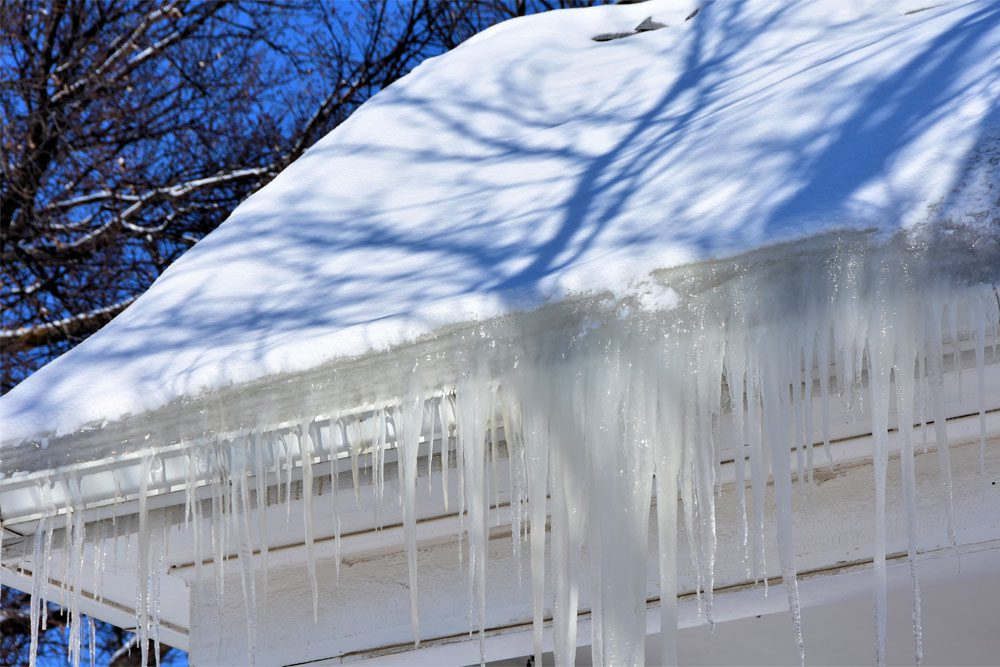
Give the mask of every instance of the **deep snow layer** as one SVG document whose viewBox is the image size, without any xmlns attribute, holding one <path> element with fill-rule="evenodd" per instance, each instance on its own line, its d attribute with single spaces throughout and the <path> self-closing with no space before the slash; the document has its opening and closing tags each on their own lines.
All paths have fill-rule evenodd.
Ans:
<svg viewBox="0 0 1000 667">
<path fill-rule="evenodd" d="M 480 319 L 593 290 L 637 291 L 651 270 L 728 255 L 837 227 L 897 229 L 940 217 L 970 155 L 990 137 L 1000 109 L 1000 5 L 990 2 L 953 3 L 909 14 L 925 3 L 715 2 L 687 21 L 694 4 L 654 0 L 646 4 L 554 12 L 505 23 L 430 61 L 381 93 L 234 212 L 229 220 L 168 269 L 155 285 L 110 325 L 0 399 L 3 442 L 77 431 L 82 425 L 160 407 L 175 398 L 392 346 L 457 322 Z M 648 15 L 668 28 L 599 44 L 591 36 L 631 29 Z"/>
</svg>

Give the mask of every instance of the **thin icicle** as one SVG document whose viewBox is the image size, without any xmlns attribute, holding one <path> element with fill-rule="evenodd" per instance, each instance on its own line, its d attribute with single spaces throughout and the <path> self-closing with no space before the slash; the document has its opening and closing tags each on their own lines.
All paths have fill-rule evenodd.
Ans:
<svg viewBox="0 0 1000 667">
<path fill-rule="evenodd" d="M 425 404 L 425 419 L 430 424 L 430 429 L 427 438 L 427 459 L 426 463 L 427 491 L 429 496 L 432 492 L 434 446 L 437 424 L 437 420 L 435 420 L 435 401 L 429 399 Z M 443 454 L 443 446 L 442 449 L 441 462 L 443 468 L 447 463 Z"/>
<path fill-rule="evenodd" d="M 891 365 L 892 361 L 891 344 L 885 339 L 890 325 L 890 316 L 883 304 L 873 315 L 875 320 L 872 327 L 873 331 L 881 331 L 883 335 L 874 337 L 869 341 L 868 372 L 871 401 L 872 433 L 874 446 L 873 459 L 875 479 L 875 524 L 874 547 L 875 605 L 875 663 L 880 667 L 886 664 L 885 643 L 887 609 L 886 554 L 886 477 L 888 461 L 888 421 Z"/>
<path fill-rule="evenodd" d="M 729 397 L 729 436 L 728 440 L 733 451 L 736 482 L 737 508 L 737 517 L 739 536 L 740 558 L 747 570 L 748 578 L 752 576 L 750 572 L 749 542 L 746 497 L 746 469 L 744 402 L 745 352 L 742 339 L 732 335 L 728 341 L 725 357 L 725 374 Z M 658 406 L 660 410 L 665 410 L 667 406 Z"/>
<path fill-rule="evenodd" d="M 153 455 L 146 454 L 142 459 L 140 466 L 139 497 L 139 521 L 138 536 L 139 542 L 137 586 L 136 625 L 142 665 L 148 665 L 149 596 L 150 560 L 148 516 L 148 492 Z"/>
<path fill-rule="evenodd" d="M 920 590 L 916 570 L 916 525 L 917 517 L 913 435 L 915 386 L 916 380 L 914 373 L 916 358 L 915 346 L 904 337 L 897 353 L 897 362 L 894 368 L 895 383 L 897 391 L 897 406 L 899 429 L 902 441 L 901 460 L 907 541 L 907 552 L 911 581 L 913 633 L 915 663 L 921 665 L 923 653 Z"/>
<path fill-rule="evenodd" d="M 257 542 L 259 553 L 259 571 L 261 575 L 260 593 L 261 609 L 266 609 L 268 596 L 269 546 L 269 541 L 267 515 L 267 469 L 263 445 L 264 439 L 259 430 L 253 430 L 250 435 L 250 451 L 248 455 L 252 460 L 255 485 L 255 514 L 257 530 Z"/>
<path fill-rule="evenodd" d="M 33 542 L 32 565 L 32 585 L 30 606 L 29 610 L 30 624 L 29 667 L 35 667 L 36 663 L 41 619 L 46 613 L 46 604 L 43 585 L 47 580 L 48 576 L 47 567 L 48 554 L 45 548 L 45 536 L 47 528 L 51 522 L 50 516 L 43 516 L 38 525 Z"/>
<path fill-rule="evenodd" d="M 830 326 L 825 323 L 818 329 L 817 357 L 821 398 L 821 414 L 824 449 L 828 465 L 833 463 L 830 445 L 830 381 L 831 377 L 830 368 L 830 350 L 832 343 L 830 336 Z"/>
<path fill-rule="evenodd" d="M 543 642 L 545 562 L 545 534 L 547 510 L 548 454 L 548 446 L 547 442 L 548 426 L 542 415 L 532 412 L 529 420 L 525 422 L 524 446 L 526 453 L 529 513 L 531 585 L 533 606 L 533 643 L 534 665 L 542 666 Z"/>
<path fill-rule="evenodd" d="M 791 361 L 780 347 L 780 343 L 772 340 L 766 343 L 761 340 L 760 345 L 766 349 L 767 363 L 762 365 L 765 372 L 760 375 L 763 414 L 762 423 L 766 436 L 765 443 L 770 452 L 775 494 L 778 553 L 783 583 L 786 589 L 792 616 L 795 642 L 799 651 L 801 664 L 805 664 L 805 652 L 802 631 L 792 529 L 792 482 L 789 455 L 790 447 L 788 390 L 792 376 L 789 369 Z"/>
<path fill-rule="evenodd" d="M 952 479 L 944 395 L 942 311 L 940 305 L 932 302 L 925 317 L 927 332 L 925 340 L 927 347 L 926 352 L 929 394 L 934 422 L 935 440 L 938 454 L 942 488 L 944 492 L 948 539 L 951 544 L 956 544 L 954 524 L 954 509 Z"/>
<path fill-rule="evenodd" d="M 973 333 L 975 341 L 975 352 L 979 425 L 979 466 L 981 475 L 986 476 L 986 430 L 985 403 L 986 399 L 985 384 L 985 355 L 986 321 L 987 307 L 979 308 L 974 308 L 970 306 L 969 310 L 970 324 L 970 329 Z M 957 371 L 961 375 L 961 365 Z"/>
<path fill-rule="evenodd" d="M 235 460 L 230 465 L 232 480 L 231 488 L 233 509 L 236 522 L 236 538 L 241 576 L 241 585 L 246 610 L 247 630 L 247 654 L 251 665 L 255 664 L 256 656 L 256 636 L 258 621 L 258 614 L 255 573 L 255 560 L 253 555 L 250 517 L 249 488 L 248 478 L 250 473 L 249 460 L 251 453 L 249 449 L 249 438 L 245 437 L 240 438 L 233 450 Z"/>
<path fill-rule="evenodd" d="M 311 589 L 313 620 L 315 624 L 318 620 L 318 587 L 314 543 L 314 520 L 313 513 L 314 485 L 313 466 L 314 448 L 311 424 L 300 424 L 296 429 L 295 433 L 297 437 L 303 475 L 302 484 L 304 535 L 306 554 L 306 566 Z"/>
<path fill-rule="evenodd" d="M 331 480 L 332 512 L 333 522 L 335 559 L 335 577 L 338 584 L 340 579 L 341 551 L 341 529 L 339 489 L 340 459 L 339 453 L 342 446 L 349 446 L 344 423 L 339 419 L 335 420 L 331 419 L 329 428 L 330 438 L 331 458 L 330 462 Z"/>
</svg>

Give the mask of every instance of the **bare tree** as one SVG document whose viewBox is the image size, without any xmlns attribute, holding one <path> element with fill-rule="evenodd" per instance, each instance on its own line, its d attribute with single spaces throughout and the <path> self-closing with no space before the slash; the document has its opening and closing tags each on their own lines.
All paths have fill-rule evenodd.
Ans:
<svg viewBox="0 0 1000 667">
<path fill-rule="evenodd" d="M 440 19 L 450 19 L 459 4 L 401 0 L 350 4 L 213 0 L 123 3 L 116 0 L 54 0 L 0 3 L 2 76 L 0 98 L 3 120 L 0 203 L 2 277 L 0 343 L 3 349 L 2 388 L 5 392 L 34 369 L 92 333 L 126 307 L 167 265 L 221 222 L 242 198 L 260 187 L 378 89 L 398 78 L 429 53 L 440 48 Z"/>
</svg>

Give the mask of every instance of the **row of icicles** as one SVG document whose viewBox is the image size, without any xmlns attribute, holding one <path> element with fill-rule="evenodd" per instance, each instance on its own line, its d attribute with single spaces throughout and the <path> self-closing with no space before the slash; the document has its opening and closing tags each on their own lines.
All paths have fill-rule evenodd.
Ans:
<svg viewBox="0 0 1000 667">
<path fill-rule="evenodd" d="M 385 495 L 385 463 L 395 448 L 409 572 L 413 637 L 418 644 L 417 478 L 438 456 L 444 504 L 461 518 L 460 542 L 471 593 L 471 623 L 479 629 L 481 660 L 485 661 L 487 560 L 491 506 L 500 502 L 499 490 L 508 487 L 514 556 L 528 549 L 535 664 L 542 665 L 546 575 L 554 578 L 551 608 L 555 664 L 574 664 L 581 587 L 589 586 L 594 665 L 640 665 L 645 661 L 648 543 L 652 508 L 659 542 L 660 655 L 664 664 L 677 664 L 677 562 L 690 557 L 700 609 L 711 622 L 717 544 L 715 519 L 722 449 L 744 453 L 734 457 L 740 550 L 749 581 L 766 583 L 765 524 L 775 521 L 780 574 L 785 584 L 798 649 L 804 661 L 792 530 L 793 480 L 811 483 L 817 446 L 829 462 L 831 401 L 840 400 L 857 414 L 870 415 L 874 445 L 874 514 L 875 658 L 885 664 L 886 584 L 886 481 L 891 414 L 898 414 L 908 554 L 912 579 L 914 658 L 919 665 L 922 653 L 919 587 L 913 562 L 916 554 L 914 448 L 927 445 L 926 427 L 933 428 L 935 444 L 947 443 L 944 377 L 947 360 L 961 368 L 962 335 L 974 351 L 979 402 L 981 465 L 985 460 L 984 366 L 997 358 L 999 304 L 994 288 L 982 285 L 872 295 L 844 290 L 789 318 L 777 314 L 785 305 L 728 293 L 722 309 L 705 302 L 684 320 L 628 308 L 570 335 L 541 333 L 532 352 L 496 344 L 484 333 L 479 344 L 464 347 L 467 374 L 452 388 L 423 386 L 419 369 L 413 371 L 413 391 L 403 399 L 368 412 L 318 417 L 284 429 L 248 428 L 226 439 L 208 437 L 187 451 L 188 479 L 183 515 L 146 507 L 164 465 L 154 453 L 141 457 L 138 521 L 88 527 L 72 500 L 40 521 L 25 571 L 32 572 L 31 659 L 34 665 L 52 571 L 53 534 L 62 526 L 65 562 L 59 602 L 69 611 L 69 659 L 78 666 L 85 632 L 79 604 L 86 550 L 91 548 L 95 579 L 118 557 L 107 553 L 106 538 L 138 533 L 137 635 L 144 665 L 148 640 L 159 641 L 159 588 L 171 528 L 193 531 L 198 587 L 203 563 L 214 562 L 215 587 L 221 601 L 224 560 L 237 558 L 246 610 L 250 660 L 254 658 L 259 605 L 266 604 L 269 542 L 263 497 L 291 506 L 293 469 L 301 468 L 307 570 L 312 586 L 314 619 L 319 605 L 314 549 L 314 481 L 329 474 L 333 488 L 335 541 L 339 566 L 338 464 L 349 458 L 357 503 L 362 465 L 367 462 L 378 505 Z M 949 539 L 954 542 L 948 447 L 938 447 L 940 478 L 947 502 Z M 775 517 L 765 516 L 765 486 L 774 484 Z M 458 475 L 458 497 L 448 498 L 448 475 Z M 821 407 L 820 437 L 814 435 L 813 402 Z M 678 554 L 678 530 L 684 530 L 690 554 Z M 65 478 L 70 498 L 80 497 L 74 477 Z M 41 498 L 51 498 L 49 480 L 39 483 Z M 93 657 L 94 629 L 87 624 Z"/>
</svg>

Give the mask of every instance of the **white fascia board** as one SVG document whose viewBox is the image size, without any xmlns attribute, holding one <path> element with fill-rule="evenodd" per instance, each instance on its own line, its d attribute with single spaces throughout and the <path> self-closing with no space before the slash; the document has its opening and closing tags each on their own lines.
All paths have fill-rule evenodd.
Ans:
<svg viewBox="0 0 1000 667">
<path fill-rule="evenodd" d="M 401 535 L 395 529 L 383 536 L 360 536 L 374 551 L 354 550 L 344 558 L 339 584 L 334 584 L 332 552 L 315 550 L 320 589 L 319 624 L 312 625 L 303 552 L 272 567 L 267 626 L 258 628 L 259 665 L 289 658 L 320 664 L 338 664 L 370 659 L 397 664 L 475 664 L 479 658 L 478 636 L 470 634 L 466 615 L 467 573 L 459 564 L 457 538 L 447 539 L 447 526 L 432 536 L 420 535 L 417 558 L 421 645 L 415 648 L 409 630 L 406 561 Z M 800 580 L 808 587 L 812 581 L 857 572 L 849 590 L 837 580 L 805 605 L 834 603 L 842 590 L 869 601 L 874 583 L 871 572 L 873 515 L 870 506 L 873 472 L 870 458 L 867 462 L 851 460 L 816 475 L 817 482 L 802 489 L 803 512 L 796 510 L 794 531 Z M 982 492 L 976 438 L 963 437 L 978 432 L 977 418 L 965 417 L 948 428 L 959 440 L 952 443 L 957 545 L 948 544 L 942 492 L 936 484 L 937 454 L 932 450 L 916 456 L 918 478 L 929 480 L 920 490 L 921 516 L 917 543 L 923 584 L 925 560 L 958 554 L 964 569 L 967 554 L 987 550 L 995 560 L 1000 542 L 1000 503 L 993 486 Z M 754 588 L 738 558 L 734 484 L 727 483 L 718 501 L 719 558 L 717 562 L 715 618 L 719 621 L 787 611 L 787 598 L 781 584 L 770 522 L 767 555 L 770 595 L 764 595 L 762 586 Z M 508 532 L 499 524 L 490 536 L 490 621 L 487 626 L 487 656 L 490 661 L 524 656 L 531 647 L 531 601 L 528 589 L 517 587 L 517 567 Z M 202 627 L 192 638 L 192 654 L 208 664 L 233 655 L 234 665 L 245 659 L 244 612 L 239 590 L 239 572 L 234 568 L 225 573 L 225 638 L 215 638 L 215 629 Z M 687 562 L 685 536 L 680 535 L 678 577 L 682 605 L 681 628 L 700 624 L 693 599 L 695 574 Z M 647 601 L 650 617 L 649 632 L 657 631 L 658 601 L 655 542 L 651 542 Z M 903 518 L 895 513 L 891 515 L 887 558 L 905 572 L 905 535 L 893 529 Z M 194 603 L 194 622 L 214 625 L 218 612 L 211 586 Z M 993 413 L 987 426 L 995 435 L 988 443 L 987 463 L 991 470 L 1000 462 L 1000 415 Z M 581 590 L 578 644 L 589 636 L 587 590 Z M 890 465 L 888 496 L 897 499 L 901 490 L 898 459 Z M 526 544 L 522 543 L 521 568 L 527 568 Z M 793 645 L 789 621 L 788 642 Z"/>
<path fill-rule="evenodd" d="M 468 632 L 452 637 L 423 641 L 420 647 L 400 647 L 308 662 L 317 667 L 333 665 L 409 665 L 433 667 L 446 664 L 477 664 L 479 659 L 478 638 L 469 639 Z M 916 559 L 922 585 L 947 584 L 958 579 L 1000 575 L 1000 540 L 962 547 L 944 548 L 919 554 Z M 809 572 L 800 572 L 798 580 L 800 604 L 804 610 L 850 600 L 870 600 L 872 584 L 872 564 L 868 562 Z M 744 586 L 716 591 L 713 601 L 713 618 L 716 624 L 770 614 L 787 614 L 787 599 L 780 587 L 766 594 L 763 586 Z M 487 630 L 486 653 L 491 662 L 526 658 L 525 648 L 532 646 L 532 627 L 530 623 Z M 678 630 L 708 625 L 708 621 L 699 611 L 697 599 L 691 594 L 678 599 Z M 889 589 L 909 589 L 909 568 L 904 555 L 887 558 L 887 576 Z M 657 635 L 660 629 L 659 601 L 654 598 L 646 603 L 646 635 Z M 586 651 L 591 633 L 591 621 L 588 612 L 578 616 L 577 628 L 578 650 Z M 543 651 L 553 651 L 552 626 L 549 620 L 543 630 Z M 789 619 L 786 641 L 791 645 L 791 623 Z M 716 634 L 719 641 L 726 641 L 723 629 Z M 779 578 L 771 584 L 781 587 Z"/>
</svg>

